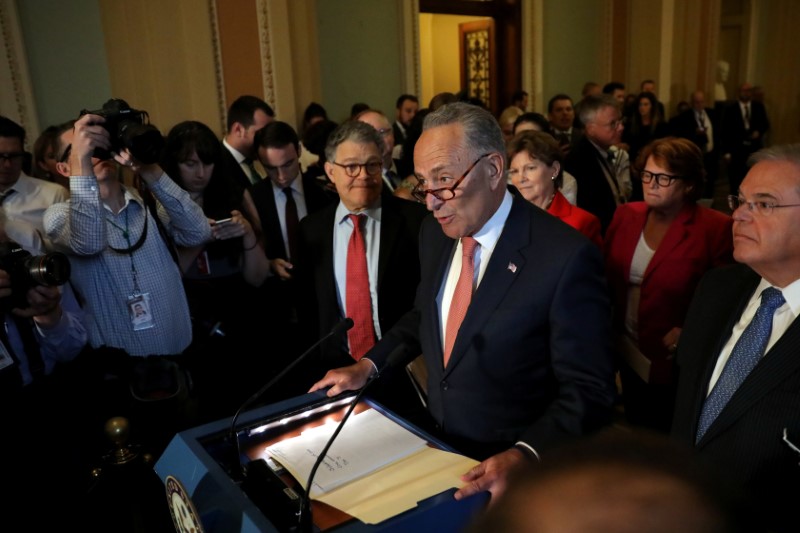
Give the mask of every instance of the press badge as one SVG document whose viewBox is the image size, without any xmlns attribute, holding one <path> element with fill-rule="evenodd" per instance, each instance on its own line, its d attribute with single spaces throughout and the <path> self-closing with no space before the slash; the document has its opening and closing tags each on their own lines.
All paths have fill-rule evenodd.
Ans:
<svg viewBox="0 0 800 533">
<path fill-rule="evenodd" d="M 138 331 L 153 328 L 155 324 L 151 313 L 150 298 L 149 293 L 135 295 L 129 296 L 127 304 L 128 305 L 130 318 L 134 331 Z"/>
</svg>

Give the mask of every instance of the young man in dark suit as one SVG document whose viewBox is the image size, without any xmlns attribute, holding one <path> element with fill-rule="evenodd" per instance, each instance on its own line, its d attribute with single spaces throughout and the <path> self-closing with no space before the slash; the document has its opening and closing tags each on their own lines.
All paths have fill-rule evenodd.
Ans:
<svg viewBox="0 0 800 533">
<path fill-rule="evenodd" d="M 433 216 L 426 219 L 420 232 L 421 278 L 413 310 L 404 316 L 360 362 L 328 373 L 312 390 L 329 387 L 328 396 L 362 386 L 376 368 L 383 368 L 393 350 L 405 344 L 409 359 L 422 352 L 428 369 L 428 411 L 434 421 L 434 431 L 463 452 L 485 461 L 461 477 L 465 484 L 455 495 L 458 500 L 483 490 L 492 492 L 492 499 L 503 492 L 510 470 L 566 440 L 594 430 L 609 421 L 613 399 L 613 368 L 610 351 L 610 309 L 599 248 L 585 237 L 523 199 L 513 198 L 506 188 L 505 146 L 499 124 L 486 110 L 463 102 L 446 105 L 426 117 L 423 133 L 415 147 L 415 166 L 420 182 L 415 194 L 424 199 Z"/>
<path fill-rule="evenodd" d="M 227 124 L 227 131 L 222 143 L 225 148 L 221 162 L 226 174 L 230 176 L 244 189 L 248 189 L 263 178 L 253 164 L 255 157 L 254 141 L 256 132 L 269 123 L 274 119 L 275 113 L 269 105 L 258 97 L 245 95 L 236 99 L 228 109 Z"/>
<path fill-rule="evenodd" d="M 723 131 L 722 140 L 723 158 L 728 164 L 727 168 L 730 191 L 734 195 L 738 194 L 739 186 L 747 172 L 747 161 L 750 155 L 761 149 L 764 145 L 764 137 L 770 126 L 765 107 L 762 103 L 752 99 L 752 85 L 744 82 L 740 87 L 738 100 L 729 104 L 724 110 L 723 119 Z"/>
<path fill-rule="evenodd" d="M 740 187 L 738 196 L 732 196 L 734 257 L 740 264 L 709 272 L 698 287 L 687 315 L 677 349 L 679 380 L 672 434 L 675 439 L 694 447 L 699 455 L 725 469 L 742 484 L 762 523 L 772 532 L 798 531 L 796 506 L 800 498 L 800 454 L 797 449 L 800 439 L 800 323 L 795 319 L 800 309 L 800 145 L 785 145 L 762 150 L 751 158 L 752 166 Z"/>
<path fill-rule="evenodd" d="M 706 171 L 706 181 L 703 193 L 703 198 L 713 198 L 714 188 L 719 166 L 719 151 L 717 147 L 719 139 L 719 125 L 715 110 L 705 106 L 705 96 L 703 91 L 694 91 L 690 98 L 690 108 L 670 120 L 670 129 L 673 135 L 689 140 L 699 147 L 703 154 L 704 164 Z"/>
<path fill-rule="evenodd" d="M 384 146 L 382 136 L 370 125 L 359 121 L 350 121 L 338 127 L 330 136 L 327 144 L 325 170 L 338 192 L 340 201 L 306 217 L 300 224 L 300 258 L 297 277 L 303 292 L 301 309 L 304 326 L 310 326 L 309 341 L 325 334 L 344 317 L 351 317 L 356 323 L 347 335 L 331 339 L 322 346 L 319 363 L 309 385 L 321 377 L 327 370 L 358 361 L 413 305 L 414 295 L 419 279 L 418 235 L 420 226 L 427 213 L 422 205 L 395 197 L 384 189 L 381 173 Z M 411 383 L 405 375 L 399 375 L 374 391 L 394 410 L 404 410 L 410 407 L 401 403 L 412 394 Z"/>
<path fill-rule="evenodd" d="M 308 215 L 320 210 L 334 201 L 334 196 L 323 190 L 312 175 L 303 175 L 299 160 L 301 149 L 298 136 L 294 129 L 286 123 L 275 120 L 257 132 L 254 142 L 254 150 L 268 177 L 252 186 L 251 194 L 262 224 L 265 249 L 274 276 L 267 279 L 260 289 L 261 298 L 265 305 L 272 357 L 277 361 L 276 368 L 286 365 L 303 350 L 303 342 L 297 312 L 299 294 L 297 284 L 293 274 L 295 264 L 298 260 L 299 223 Z M 293 392 L 302 392 L 302 387 Z"/>
</svg>

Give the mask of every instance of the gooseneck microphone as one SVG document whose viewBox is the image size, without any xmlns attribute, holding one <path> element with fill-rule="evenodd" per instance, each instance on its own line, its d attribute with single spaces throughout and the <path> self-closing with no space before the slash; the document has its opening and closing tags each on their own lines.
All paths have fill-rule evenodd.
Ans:
<svg viewBox="0 0 800 533">
<path fill-rule="evenodd" d="M 390 353 L 383 367 L 370 377 L 363 387 L 357 393 L 337 427 L 318 456 L 310 472 L 307 482 L 305 491 L 301 500 L 298 517 L 299 527 L 302 533 L 309 533 L 313 531 L 313 525 L 311 517 L 310 494 L 313 480 L 318 469 L 336 438 L 343 428 L 345 423 L 369 386 L 380 378 L 385 370 L 398 366 L 403 362 L 408 352 L 408 347 L 404 344 L 400 344 Z"/>
<path fill-rule="evenodd" d="M 244 475 L 246 474 L 244 467 L 241 463 L 241 447 L 239 437 L 236 431 L 236 424 L 241 413 L 250 406 L 269 389 L 297 365 L 301 362 L 322 343 L 332 337 L 338 335 L 347 331 L 353 327 L 354 323 L 352 319 L 348 317 L 339 322 L 324 336 L 311 346 L 283 370 L 244 402 L 236 412 L 232 420 L 229 432 L 229 438 L 235 442 L 235 465 L 239 474 Z"/>
</svg>

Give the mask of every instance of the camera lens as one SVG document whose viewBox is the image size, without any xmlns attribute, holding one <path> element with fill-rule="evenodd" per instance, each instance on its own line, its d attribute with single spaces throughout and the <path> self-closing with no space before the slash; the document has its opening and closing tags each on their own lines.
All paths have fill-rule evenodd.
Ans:
<svg viewBox="0 0 800 533">
<path fill-rule="evenodd" d="M 37 256 L 31 256 L 25 260 L 25 268 L 30 278 L 38 285 L 51 286 L 57 286 L 62 285 L 68 281 L 71 273 L 71 266 L 67 256 L 59 252 L 55 252 Z"/>
<path fill-rule="evenodd" d="M 129 149 L 132 155 L 139 161 L 145 164 L 149 164 L 156 163 L 160 158 L 165 143 L 163 136 L 158 129 L 151 125 L 147 124 L 138 123 L 131 121 L 125 121 L 120 124 L 119 133 L 121 145 Z"/>
</svg>

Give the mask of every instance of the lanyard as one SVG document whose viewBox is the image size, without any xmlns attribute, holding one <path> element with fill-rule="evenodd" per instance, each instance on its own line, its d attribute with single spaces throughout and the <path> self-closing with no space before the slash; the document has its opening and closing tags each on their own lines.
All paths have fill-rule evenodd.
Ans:
<svg viewBox="0 0 800 533">
<path fill-rule="evenodd" d="M 129 218 L 130 204 L 125 209 L 125 227 L 124 229 L 109 218 L 106 218 L 110 224 L 121 232 L 127 243 L 128 247 L 124 249 L 119 249 L 112 247 L 109 243 L 109 248 L 115 252 L 122 254 L 127 254 L 130 256 L 132 276 L 133 276 L 134 293 L 137 294 L 141 293 L 138 283 L 138 279 L 133 257 L 133 253 L 139 249 L 144 243 L 147 235 L 148 225 L 148 220 L 147 211 L 144 209 L 144 223 L 142 232 L 137 242 L 131 246 L 129 226 Z"/>
</svg>

